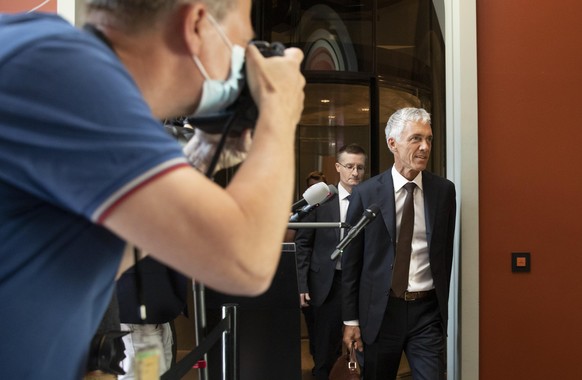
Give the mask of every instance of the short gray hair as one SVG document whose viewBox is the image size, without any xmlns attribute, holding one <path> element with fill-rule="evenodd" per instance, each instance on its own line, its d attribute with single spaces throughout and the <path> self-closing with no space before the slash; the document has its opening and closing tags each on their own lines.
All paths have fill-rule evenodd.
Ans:
<svg viewBox="0 0 582 380">
<path fill-rule="evenodd" d="M 404 128 L 408 122 L 421 122 L 430 125 L 431 121 L 430 114 L 425 110 L 421 108 L 415 108 L 409 107 L 400 109 L 391 115 L 387 123 L 385 130 L 386 139 L 392 137 L 398 142 Z"/>
<path fill-rule="evenodd" d="M 151 24 L 167 15 L 170 11 L 183 4 L 202 2 L 206 4 L 209 11 L 216 20 L 221 21 L 228 11 L 237 5 L 237 0 L 85 0 L 87 7 L 87 12 L 98 11 L 103 11 L 109 14 L 112 23 L 118 23 L 130 30 L 135 30 Z"/>
</svg>

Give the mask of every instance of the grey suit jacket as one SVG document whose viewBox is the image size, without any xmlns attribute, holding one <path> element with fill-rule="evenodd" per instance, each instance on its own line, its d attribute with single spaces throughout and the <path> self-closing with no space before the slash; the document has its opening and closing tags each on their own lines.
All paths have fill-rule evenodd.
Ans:
<svg viewBox="0 0 582 380">
<path fill-rule="evenodd" d="M 329 258 L 339 242 L 340 232 L 339 228 L 312 228 L 308 229 L 298 229 L 295 238 L 299 293 L 310 293 L 311 301 L 313 305 L 320 306 L 328 295 L 332 285 L 336 263 Z M 304 218 L 302 222 L 340 222 L 340 213 L 338 196 L 337 194 L 326 202 L 322 204 L 311 213 Z"/>
<path fill-rule="evenodd" d="M 342 320 L 359 320 L 362 337 L 365 343 L 370 344 L 374 342 L 379 331 L 388 300 L 392 277 L 392 269 L 395 257 L 396 233 L 395 201 L 392 175 L 390 169 L 358 185 L 353 191 L 346 221 L 353 226 L 362 216 L 364 209 L 375 203 L 379 206 L 380 210 L 376 217 L 345 249 L 342 258 Z M 450 181 L 423 170 L 423 182 L 426 226 L 430 265 L 443 325 L 446 326 L 448 315 L 448 298 L 452 264 L 456 206 L 456 197 L 454 184 Z"/>
</svg>

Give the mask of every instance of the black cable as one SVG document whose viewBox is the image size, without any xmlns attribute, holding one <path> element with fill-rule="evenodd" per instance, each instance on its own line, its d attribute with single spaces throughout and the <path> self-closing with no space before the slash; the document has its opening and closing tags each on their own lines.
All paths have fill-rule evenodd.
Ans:
<svg viewBox="0 0 582 380">
<path fill-rule="evenodd" d="M 219 159 L 222 151 L 224 147 L 228 136 L 231 129 L 237 113 L 233 112 L 229 117 L 225 124 L 223 133 L 220 140 L 218 144 L 214 155 L 205 174 L 208 178 L 212 178 L 215 169 Z"/>
<path fill-rule="evenodd" d="M 147 317 L 147 312 L 145 302 L 145 293 L 143 283 L 143 275 L 140 262 L 141 258 L 141 253 L 139 249 L 134 246 L 133 249 L 135 265 L 135 270 L 136 274 L 135 278 L 137 294 L 138 302 L 139 305 L 138 310 L 138 316 L 140 320 L 145 321 Z"/>
</svg>

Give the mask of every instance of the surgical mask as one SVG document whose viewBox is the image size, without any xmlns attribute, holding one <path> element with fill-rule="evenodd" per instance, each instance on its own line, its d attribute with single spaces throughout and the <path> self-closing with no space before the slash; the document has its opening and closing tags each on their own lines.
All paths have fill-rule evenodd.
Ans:
<svg viewBox="0 0 582 380">
<path fill-rule="evenodd" d="M 196 110 L 191 116 L 203 116 L 215 114 L 225 109 L 232 104 L 237 99 L 241 92 L 244 81 L 244 77 L 243 68 L 245 60 L 245 49 L 238 45 L 232 44 L 220 26 L 211 15 L 208 15 L 209 19 L 216 28 L 223 40 L 231 50 L 231 63 L 229 77 L 225 80 L 221 80 L 211 79 L 204 67 L 197 56 L 193 56 L 193 60 L 205 79 L 203 84 L 202 95 L 200 102 Z"/>
</svg>

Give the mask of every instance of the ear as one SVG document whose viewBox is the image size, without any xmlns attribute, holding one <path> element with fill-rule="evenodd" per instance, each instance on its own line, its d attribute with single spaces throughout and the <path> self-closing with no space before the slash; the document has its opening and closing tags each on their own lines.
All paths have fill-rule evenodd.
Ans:
<svg viewBox="0 0 582 380">
<path fill-rule="evenodd" d="M 387 145 L 391 152 L 395 153 L 397 149 L 396 145 L 396 142 L 394 138 L 393 137 L 389 137 L 388 139 L 387 137 Z"/>
<path fill-rule="evenodd" d="M 340 164 L 336 162 L 335 165 L 336 172 L 340 173 Z"/>
<path fill-rule="evenodd" d="M 183 5 L 178 17 L 179 19 L 180 31 L 187 49 L 189 50 L 190 55 L 198 55 L 201 49 L 201 23 L 207 12 L 206 5 L 202 2 L 196 2 L 194 3 L 190 3 Z"/>
</svg>

